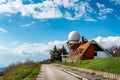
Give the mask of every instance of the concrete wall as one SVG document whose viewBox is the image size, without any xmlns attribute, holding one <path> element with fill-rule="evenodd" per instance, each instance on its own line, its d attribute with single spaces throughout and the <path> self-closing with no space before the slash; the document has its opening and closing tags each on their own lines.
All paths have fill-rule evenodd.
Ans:
<svg viewBox="0 0 120 80">
<path fill-rule="evenodd" d="M 94 59 L 103 58 L 111 57 L 105 52 L 103 51 L 97 51 L 97 56 L 94 56 Z"/>
</svg>

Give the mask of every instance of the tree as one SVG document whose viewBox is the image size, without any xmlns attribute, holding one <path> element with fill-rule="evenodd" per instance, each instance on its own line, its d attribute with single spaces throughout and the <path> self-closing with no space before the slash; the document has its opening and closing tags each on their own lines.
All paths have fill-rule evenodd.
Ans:
<svg viewBox="0 0 120 80">
<path fill-rule="evenodd" d="M 68 53 L 65 47 L 63 45 L 62 48 L 58 48 L 58 50 L 56 46 L 54 46 L 53 50 L 50 50 L 51 60 L 52 61 L 62 61 L 62 55 L 61 57 L 62 53 L 65 55 L 69 54 Z"/>
<path fill-rule="evenodd" d="M 120 56 L 120 46 L 112 46 L 111 48 L 107 49 L 109 53 L 110 53 L 114 56 Z"/>
<path fill-rule="evenodd" d="M 51 60 L 52 61 L 56 60 L 57 58 L 57 53 L 58 51 L 56 46 L 54 46 L 53 50 L 50 50 Z"/>
<path fill-rule="evenodd" d="M 58 56 L 59 61 L 62 61 L 62 56 L 60 55 L 64 54 L 62 55 L 67 55 L 68 53 L 65 47 L 63 46 L 61 46 L 63 47 L 58 50 L 59 54 L 59 58 Z"/>
</svg>

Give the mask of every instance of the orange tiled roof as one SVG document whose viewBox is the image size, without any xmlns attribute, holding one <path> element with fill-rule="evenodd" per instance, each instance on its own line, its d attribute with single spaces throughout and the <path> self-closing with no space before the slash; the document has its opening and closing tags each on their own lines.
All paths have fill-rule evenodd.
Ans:
<svg viewBox="0 0 120 80">
<path fill-rule="evenodd" d="M 68 59 L 77 59 L 75 60 L 79 59 L 80 55 L 82 54 L 84 50 L 86 50 L 91 43 L 91 41 L 89 41 L 84 44 L 78 47 L 76 50 L 78 49 L 82 50 L 80 54 L 73 55 L 68 57 Z"/>
<path fill-rule="evenodd" d="M 88 42 L 78 47 L 78 49 L 82 49 L 85 50 L 91 43 L 91 41 L 88 41 Z"/>
</svg>

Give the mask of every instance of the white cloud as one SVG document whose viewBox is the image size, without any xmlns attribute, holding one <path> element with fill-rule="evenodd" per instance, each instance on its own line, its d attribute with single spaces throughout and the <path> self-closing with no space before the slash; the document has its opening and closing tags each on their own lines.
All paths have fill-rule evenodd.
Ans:
<svg viewBox="0 0 120 80">
<path fill-rule="evenodd" d="M 57 41 L 51 41 L 47 43 L 49 44 L 35 43 L 31 44 L 27 43 L 24 43 L 15 47 L 16 48 L 12 48 L 2 47 L 1 45 L 0 50 L 1 54 L 2 52 L 6 53 L 17 54 L 24 54 L 22 53 L 31 54 L 36 54 L 34 53 L 43 54 L 49 54 L 49 50 L 53 48 L 55 44 L 58 48 L 62 47 L 63 44 L 65 46 L 66 45 L 66 41 L 59 41 L 55 40 Z M 14 45 L 15 45 L 19 43 L 20 42 L 16 41 L 11 44 Z"/>
<path fill-rule="evenodd" d="M 78 18 L 76 17 L 71 17 L 73 16 L 69 13 L 71 12 L 66 11 L 64 16 L 65 16 L 66 19 L 72 20 L 76 20 Z"/>
<path fill-rule="evenodd" d="M 46 44 L 40 43 L 35 43 L 29 44 L 31 43 L 25 43 L 17 45 L 16 45 L 16 44 L 20 43 L 18 41 L 11 43 L 14 45 L 15 45 L 17 46 L 14 48 L 9 48 L 1 46 L 0 47 L 0 52 L 3 53 L 18 54 L 25 54 L 23 53 L 31 55 L 34 54 L 32 55 L 41 54 L 48 55 L 50 50 L 53 49 L 53 48 L 55 44 L 58 48 L 62 47 L 62 45 L 66 46 L 66 42 L 68 41 L 61 41 L 55 40 L 57 41 L 51 41 Z M 96 41 L 105 48 L 109 48 L 115 45 L 119 46 L 120 44 L 120 37 L 118 36 L 113 36 L 103 37 L 99 36 L 99 37 L 93 39 Z"/>
<path fill-rule="evenodd" d="M 60 10 L 59 10 L 57 5 L 51 1 L 44 1 L 41 3 L 35 4 L 23 5 L 21 9 L 21 11 L 20 11 L 23 16 L 32 16 L 33 18 L 40 19 L 53 18 L 58 18 L 62 17 L 62 14 Z"/>
<path fill-rule="evenodd" d="M 33 3 L 33 1 L 31 0 L 28 1 L 31 3 Z"/>
<path fill-rule="evenodd" d="M 99 37 L 93 39 L 96 41 L 102 46 L 105 48 L 109 48 L 113 46 L 120 46 L 120 36 L 115 36 L 103 37 L 99 36 Z"/>
<path fill-rule="evenodd" d="M 99 9 L 102 8 L 106 7 L 103 5 L 105 4 L 101 4 L 97 2 L 96 4 Z"/>
<path fill-rule="evenodd" d="M 114 11 L 113 10 L 112 8 L 106 8 L 104 4 L 101 4 L 97 2 L 96 4 L 99 9 L 99 11 L 98 16 L 99 14 L 98 19 L 101 19 L 102 20 L 107 18 L 106 14 L 110 14 Z"/>
<path fill-rule="evenodd" d="M 93 8 L 91 8 L 88 2 L 82 2 L 82 1 L 78 4 L 74 4 L 73 6 L 73 3 L 70 7 L 69 5 L 70 9 L 72 6 L 72 10 L 74 10 L 74 16 L 69 12 L 67 11 L 65 12 L 65 16 L 63 16 L 67 19 L 72 20 L 77 20 L 81 18 L 83 18 L 83 19 L 90 16 L 90 15 L 88 14 L 93 13 Z"/>
<path fill-rule="evenodd" d="M 103 16 L 98 16 L 98 19 L 103 20 L 104 20 L 108 17 L 105 15 Z"/>
<path fill-rule="evenodd" d="M 7 30 L 6 30 L 2 28 L 0 28 L 0 33 L 7 33 Z"/>
<path fill-rule="evenodd" d="M 3 15 L 8 14 L 6 15 L 10 14 L 8 15 L 13 14 L 15 14 L 19 12 L 20 12 L 22 16 L 32 16 L 33 18 L 40 19 L 58 18 L 63 18 L 63 17 L 70 20 L 75 20 L 79 19 L 83 17 L 84 19 L 84 15 L 88 15 L 89 16 L 88 14 L 93 12 L 93 10 L 90 6 L 88 2 L 85 2 L 77 0 L 52 0 L 54 1 L 50 0 L 47 0 L 40 2 L 42 3 L 37 3 L 35 4 L 31 1 L 33 0 L 28 0 L 33 4 L 24 4 L 23 5 L 22 0 L 11 0 L 9 1 L 4 4 L 0 4 L 0 14 L 5 14 Z M 60 8 L 61 6 L 65 8 L 65 13 L 66 11 L 65 15 Z M 67 10 L 73 10 L 74 15 L 72 15 L 70 11 Z"/>
<path fill-rule="evenodd" d="M 84 19 L 86 20 L 84 21 L 97 21 L 97 20 L 90 17 L 88 17 Z"/>
<path fill-rule="evenodd" d="M 1 4 L 0 7 L 0 14 L 4 14 L 5 13 L 10 14 L 14 13 L 14 14 L 18 12 L 21 8 L 22 4 L 21 0 L 16 0 L 14 1 L 10 1 L 5 4 Z"/>
<path fill-rule="evenodd" d="M 16 42 L 12 42 L 11 45 L 15 45 L 19 44 L 19 41 L 14 41 Z"/>
<path fill-rule="evenodd" d="M 21 27 L 28 27 L 33 25 L 34 24 L 36 23 L 33 21 L 32 22 L 27 24 L 21 25 Z"/>
<path fill-rule="evenodd" d="M 0 0 L 0 4 L 3 3 L 7 2 L 5 1 L 7 0 Z"/>
<path fill-rule="evenodd" d="M 110 0 L 110 1 L 115 3 L 115 5 L 119 5 L 120 4 L 120 0 Z"/>
<path fill-rule="evenodd" d="M 21 54 L 22 53 L 34 54 L 35 53 L 45 54 L 49 54 L 50 48 L 51 50 L 54 46 L 55 45 L 59 48 L 63 45 L 65 45 L 66 41 L 54 41 L 50 42 L 47 44 L 35 43 L 31 44 L 25 43 L 21 45 L 16 48 L 13 49 L 17 52 L 16 53 L 20 54 L 19 53 Z"/>
<path fill-rule="evenodd" d="M 20 12 L 22 16 L 33 16 L 31 17 L 39 19 L 50 18 L 57 18 L 62 17 L 62 14 L 58 8 L 58 6 L 54 3 L 51 1 L 43 1 L 43 3 L 31 4 L 24 4 L 23 5 L 22 0 L 12 0 L 10 1 L 9 1 L 5 4 L 0 4 L 0 14 L 6 14 L 4 13 L 11 14 L 15 14 L 19 12 Z"/>
<path fill-rule="evenodd" d="M 58 48 L 62 47 L 62 45 L 66 45 L 66 41 L 61 41 L 55 40 L 57 41 L 51 41 L 46 44 L 40 43 L 35 43 L 29 44 L 31 43 L 25 43 L 17 45 L 16 46 L 16 48 L 14 45 L 17 44 L 18 43 L 17 41 L 12 43 L 12 45 L 13 43 L 14 48 L 11 48 L 0 46 L 0 61 L 1 65 L 7 65 L 11 63 L 21 61 L 26 61 L 24 60 L 28 59 L 36 61 L 39 61 L 50 58 L 49 50 L 50 52 L 51 48 L 52 50 L 55 44 L 57 47 Z"/>
<path fill-rule="evenodd" d="M 62 3 L 65 8 L 74 7 L 76 2 L 80 1 L 78 0 L 63 0 L 63 2 Z"/>
<path fill-rule="evenodd" d="M 91 14 L 95 14 L 95 10 L 90 6 L 89 2 L 85 1 L 75 0 L 44 0 L 38 3 L 33 3 L 33 1 L 31 0 L 27 0 L 31 3 L 29 4 L 24 4 L 22 1 L 24 0 L 8 0 L 7 2 L 3 3 L 0 4 L 0 14 L 8 16 L 11 16 L 11 14 L 15 14 L 19 13 L 23 16 L 28 16 L 29 18 L 29 16 L 36 19 L 47 19 L 60 18 L 64 18 L 70 20 L 77 20 L 82 19 L 86 21 L 91 21 L 89 20 L 94 21 L 96 20 L 92 18 L 91 15 Z M 113 9 L 111 8 L 106 8 L 104 4 L 100 4 L 98 1 L 96 4 L 99 9 L 98 16 L 99 17 L 95 17 L 102 20 L 107 18 L 107 14 L 111 14 L 113 11 Z M 120 0 L 110 0 L 116 2 L 118 4 Z M 86 19 L 86 17 L 90 17 L 91 19 Z M 0 1 L 3 2 L 7 0 L 5 0 Z M 63 8 L 65 9 L 62 9 Z"/>
<path fill-rule="evenodd" d="M 15 53 L 15 51 L 9 48 L 2 46 L 0 46 L 0 54 L 13 53 Z"/>
</svg>

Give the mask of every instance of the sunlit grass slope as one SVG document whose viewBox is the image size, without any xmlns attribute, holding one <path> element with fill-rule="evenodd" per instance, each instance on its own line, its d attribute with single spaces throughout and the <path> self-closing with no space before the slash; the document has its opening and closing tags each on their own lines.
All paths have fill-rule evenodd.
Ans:
<svg viewBox="0 0 120 80">
<path fill-rule="evenodd" d="M 85 68 L 89 69 L 102 71 L 107 72 L 118 74 L 120 74 L 120 57 L 114 57 L 112 58 L 106 58 L 102 59 L 90 60 L 85 60 L 74 62 L 67 62 L 66 64 L 61 62 L 58 62 L 59 64 L 63 64 L 64 65 L 78 67 Z"/>
<path fill-rule="evenodd" d="M 4 79 L 5 80 L 36 80 L 36 78 L 40 70 L 41 64 L 37 63 L 20 63 L 22 64 L 14 65 L 13 65 L 9 67 L 8 68 L 5 72 Z"/>
</svg>

